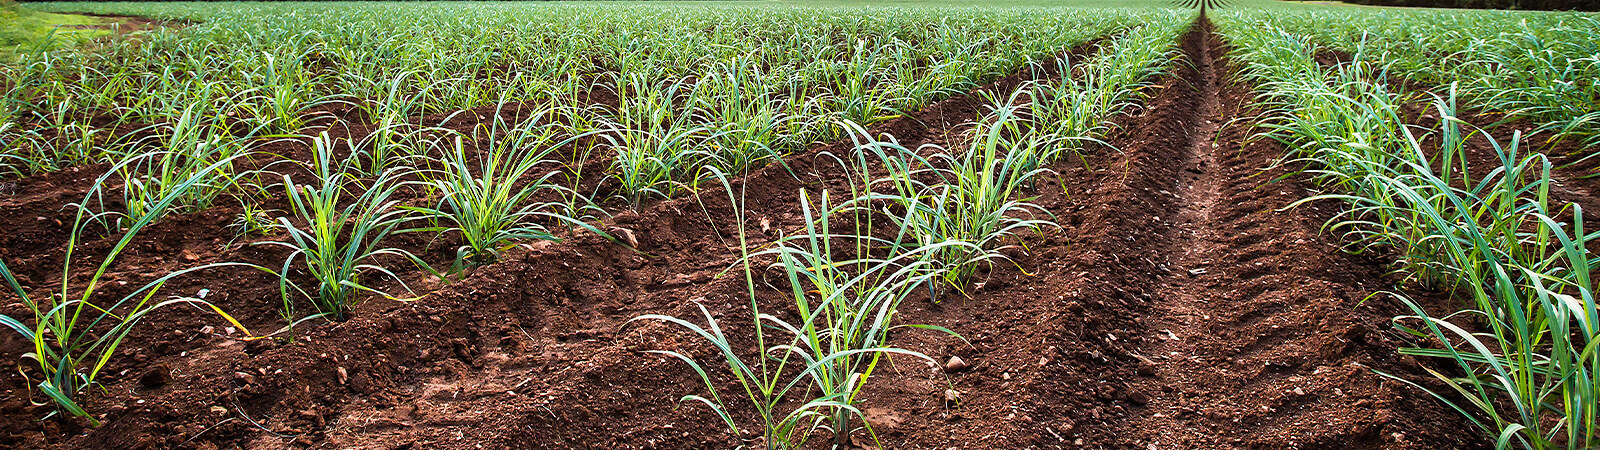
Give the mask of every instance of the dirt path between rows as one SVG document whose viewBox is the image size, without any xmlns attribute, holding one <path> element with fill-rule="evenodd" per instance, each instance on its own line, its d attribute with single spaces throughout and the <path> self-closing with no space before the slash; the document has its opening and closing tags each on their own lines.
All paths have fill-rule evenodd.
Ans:
<svg viewBox="0 0 1600 450">
<path fill-rule="evenodd" d="M 1149 448 L 1279 447 L 1305 448 L 1462 448 L 1483 445 L 1451 411 L 1418 390 L 1374 373 L 1380 371 L 1427 383 L 1417 363 L 1394 353 L 1400 343 L 1388 328 L 1387 317 L 1404 310 L 1384 295 L 1362 303 L 1370 294 L 1388 288 L 1383 261 L 1340 252 L 1337 236 L 1318 229 L 1339 206 L 1321 202 L 1283 211 L 1291 203 L 1316 192 L 1292 176 L 1276 182 L 1294 168 L 1273 165 L 1285 152 L 1273 140 L 1250 140 L 1253 121 L 1236 119 L 1254 116 L 1246 88 L 1229 83 L 1222 41 L 1207 22 L 1183 42 L 1192 69 L 1181 70 L 1199 98 L 1180 105 L 1188 139 L 1180 157 L 1182 170 L 1170 189 L 1175 205 L 1165 244 L 1152 249 L 1168 270 L 1156 281 L 1158 295 L 1140 325 L 1153 338 L 1128 351 L 1139 374 L 1128 390 L 1139 394 L 1132 402 L 1145 406 L 1114 426 L 1104 442 Z"/>
</svg>

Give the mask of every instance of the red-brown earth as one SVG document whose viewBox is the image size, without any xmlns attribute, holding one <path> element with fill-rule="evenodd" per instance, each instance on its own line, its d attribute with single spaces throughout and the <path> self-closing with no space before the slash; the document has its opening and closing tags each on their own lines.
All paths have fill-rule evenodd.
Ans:
<svg viewBox="0 0 1600 450">
<path fill-rule="evenodd" d="M 1232 81 L 1220 38 L 1205 23 L 1183 36 L 1182 56 L 1135 107 L 1116 117 L 1107 143 L 1056 164 L 1031 195 L 1062 226 L 1022 235 L 1026 247 L 1007 250 L 1015 262 L 982 270 L 968 297 L 912 298 L 902 305 L 898 321 L 947 327 L 966 341 L 930 332 L 896 332 L 894 344 L 938 358 L 961 357 L 968 367 L 951 373 L 911 357 L 895 358 L 872 375 L 862 405 L 883 446 L 893 448 L 1229 448 L 1464 448 L 1488 443 L 1458 415 L 1423 392 L 1374 371 L 1433 386 L 1421 363 L 1395 354 L 1404 341 L 1387 322 L 1405 309 L 1387 296 L 1367 297 L 1393 286 L 1388 257 L 1345 253 L 1340 238 L 1320 229 L 1340 208 L 1330 201 L 1283 208 L 1318 191 L 1281 160 L 1285 150 L 1240 119 L 1261 113 L 1247 87 Z M 758 247 L 802 226 L 799 191 L 848 193 L 847 170 L 824 156 L 854 149 L 847 139 L 790 156 L 786 170 L 772 165 L 737 178 L 731 186 L 746 199 L 743 224 L 721 188 L 614 214 L 600 228 L 636 239 L 637 250 L 589 233 L 564 233 L 565 241 L 529 243 L 447 285 L 409 271 L 404 278 L 426 296 L 411 302 L 369 299 L 344 322 L 303 324 L 293 340 L 247 340 L 202 310 L 177 308 L 152 315 L 124 346 L 84 405 L 106 423 L 96 429 L 77 419 L 38 419 L 51 411 L 18 375 L 0 378 L 0 444 L 17 447 L 374 448 L 702 448 L 755 444 L 755 433 L 730 433 L 705 407 L 677 401 L 705 387 L 683 363 L 648 350 L 679 350 L 713 367 L 742 427 L 755 423 L 709 344 L 679 328 L 655 322 L 626 323 L 640 314 L 668 314 L 700 321 L 698 305 L 707 307 L 748 357 L 751 300 L 738 270 L 737 229 L 743 226 Z M 158 222 L 111 271 L 108 293 L 127 292 L 155 274 L 211 262 L 281 263 L 284 251 L 250 244 L 275 237 L 234 239 L 227 226 L 241 210 L 224 202 L 208 210 L 171 216 Z M 57 278 L 65 236 L 54 223 L 72 219 L 60 206 L 80 199 L 97 165 L 21 179 L 0 199 L 2 256 L 35 287 Z M 1038 74 L 1025 70 L 870 130 L 892 135 L 909 149 L 926 143 L 957 148 L 986 104 L 978 90 L 1005 93 Z M 207 288 L 213 300 L 259 334 L 279 327 L 276 279 L 249 270 L 206 271 L 170 284 L 167 291 L 184 296 Z M 789 315 L 779 274 L 757 269 L 756 299 L 765 311 Z M 456 242 L 414 235 L 397 238 L 397 244 L 432 261 L 449 261 Z M 0 356 L 16 362 L 30 347 L 9 332 L 0 339 Z M 103 253 L 113 238 L 97 238 L 85 254 Z M 363 125 L 330 127 L 355 137 Z M 854 444 L 877 445 L 858 431 Z M 283 155 L 305 148 L 286 141 Z M 469 114 L 474 125 L 493 110 Z"/>
</svg>

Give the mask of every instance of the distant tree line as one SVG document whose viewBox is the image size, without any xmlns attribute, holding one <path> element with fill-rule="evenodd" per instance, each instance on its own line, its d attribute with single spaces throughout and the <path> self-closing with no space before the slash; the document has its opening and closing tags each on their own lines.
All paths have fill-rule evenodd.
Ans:
<svg viewBox="0 0 1600 450">
<path fill-rule="evenodd" d="M 1351 3 L 1381 6 L 1432 7 L 1449 8 L 1505 9 L 1514 10 L 1557 10 L 1600 11 L 1600 0 L 1342 0 Z"/>
</svg>

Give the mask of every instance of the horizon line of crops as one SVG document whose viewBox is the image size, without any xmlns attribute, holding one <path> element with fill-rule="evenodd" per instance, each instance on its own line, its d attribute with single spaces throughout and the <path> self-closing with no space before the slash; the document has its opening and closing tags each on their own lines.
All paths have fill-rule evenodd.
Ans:
<svg viewBox="0 0 1600 450">
<path fill-rule="evenodd" d="M 425 115 L 467 110 L 506 99 L 581 104 L 583 94 L 606 90 L 625 100 L 620 111 L 596 110 L 592 118 L 640 132 L 647 147 L 662 139 L 652 132 L 666 116 L 633 113 L 642 106 L 626 102 L 642 92 L 680 84 L 679 94 L 705 90 L 710 100 L 689 105 L 670 97 L 672 115 L 715 134 L 719 165 L 731 171 L 842 133 L 831 124 L 839 116 L 865 124 L 895 116 L 1051 56 L 1096 35 L 1143 20 L 1143 14 L 1120 9 L 1082 15 L 1050 10 L 953 10 L 897 8 L 862 16 L 824 8 L 675 9 L 587 8 L 565 5 L 520 9 L 478 4 L 439 14 L 434 5 L 336 5 L 309 11 L 296 5 L 268 4 L 232 5 L 190 4 L 187 16 L 206 21 L 179 29 L 158 29 L 115 40 L 91 52 L 63 49 L 23 54 L 0 70 L 10 75 L 0 114 L 5 145 L 0 172 L 29 173 L 100 158 L 104 152 L 133 144 L 110 138 L 119 127 L 168 123 L 190 110 L 225 117 L 239 138 L 307 133 L 305 125 L 343 107 L 357 110 L 365 121 L 387 125 Z M 60 4 L 50 7 L 165 16 L 174 11 L 150 5 Z M 34 136 L 25 131 L 48 119 L 58 122 L 54 136 Z M 51 161 L 19 168 L 13 160 Z M 809 20 L 821 12 L 828 20 Z"/>
<path fill-rule="evenodd" d="M 1504 148 L 1492 136 L 1498 164 L 1487 169 L 1471 167 L 1464 157 L 1466 139 L 1480 133 L 1456 117 L 1456 96 L 1434 97 L 1433 106 L 1443 120 L 1434 130 L 1406 124 L 1400 104 L 1418 99 L 1387 86 L 1381 61 L 1357 51 L 1355 61 L 1323 69 L 1314 58 L 1319 47 L 1311 37 L 1277 28 L 1259 28 L 1255 18 L 1240 15 L 1224 17 L 1225 35 L 1236 47 L 1233 57 L 1246 64 L 1239 74 L 1259 86 L 1261 98 L 1276 108 L 1262 135 L 1282 141 L 1313 178 L 1332 192 L 1304 200 L 1336 199 L 1351 208 L 1326 224 L 1366 249 L 1387 248 L 1400 254 L 1399 270 L 1421 285 L 1447 290 L 1472 301 L 1460 310 L 1428 311 L 1402 294 L 1395 293 L 1413 312 L 1393 319 L 1396 329 L 1423 340 L 1400 352 L 1448 361 L 1461 373 L 1448 374 L 1424 367 L 1450 390 L 1443 393 L 1385 373 L 1427 391 L 1463 415 L 1502 448 L 1586 448 L 1600 444 L 1600 353 L 1600 323 L 1591 275 L 1597 257 L 1587 246 L 1600 235 L 1583 229 L 1583 210 L 1576 204 L 1559 205 L 1549 198 L 1552 163 L 1545 155 L 1520 153 L 1518 134 Z"/>
</svg>

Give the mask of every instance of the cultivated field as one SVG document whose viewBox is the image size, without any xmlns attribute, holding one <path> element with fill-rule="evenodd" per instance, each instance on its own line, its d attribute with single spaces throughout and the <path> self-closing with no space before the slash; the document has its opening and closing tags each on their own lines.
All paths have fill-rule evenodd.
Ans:
<svg viewBox="0 0 1600 450">
<path fill-rule="evenodd" d="M 0 445 L 18 448 L 591 448 L 1483 448 L 1587 448 L 1600 445 L 1600 312 L 1594 295 L 1600 180 L 1600 14 L 1361 8 L 1248 0 L 1200 13 L 1163 2 L 1028 2 L 974 6 L 931 2 L 613 3 L 609 2 L 29 3 L 84 26 L 72 35 L 39 34 L 4 49 L 0 134 L 0 357 L 16 365 L 0 382 Z"/>
</svg>

